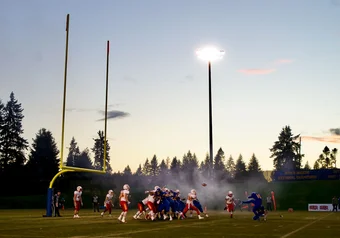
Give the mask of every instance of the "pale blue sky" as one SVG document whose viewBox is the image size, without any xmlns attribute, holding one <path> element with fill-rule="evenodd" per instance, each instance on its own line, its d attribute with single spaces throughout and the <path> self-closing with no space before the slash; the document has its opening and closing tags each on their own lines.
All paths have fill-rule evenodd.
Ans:
<svg viewBox="0 0 340 238">
<path fill-rule="evenodd" d="M 104 122 L 97 122 L 102 116 L 98 111 L 104 108 L 106 45 L 107 39 L 111 41 L 109 104 L 116 105 L 109 109 L 127 112 L 131 115 L 125 118 L 110 120 L 108 124 L 108 134 L 111 147 L 111 163 L 114 170 L 123 170 L 128 163 L 134 171 L 138 165 L 155 154 L 161 159 L 176 156 L 180 157 L 189 150 L 196 153 L 199 160 L 203 160 L 209 149 L 208 124 L 208 94 L 207 65 L 195 57 L 195 49 L 207 45 L 214 45 L 226 51 L 224 59 L 212 64 L 214 139 L 214 153 L 222 146 L 227 157 L 231 154 L 236 159 L 241 152 L 247 163 L 252 153 L 256 154 L 263 169 L 273 169 L 269 149 L 277 138 L 283 126 L 290 125 L 294 134 L 302 133 L 306 136 L 329 136 L 326 132 L 331 128 L 340 127 L 339 91 L 340 85 L 340 4 L 330 0 L 216 0 L 206 1 L 198 0 L 166 1 L 146 0 L 54 1 L 32 0 L 28 1 L 2 0 L 0 4 L 0 98 L 6 101 L 13 90 L 24 108 L 24 136 L 31 142 L 39 128 L 44 127 L 52 131 L 59 146 L 61 139 L 61 123 L 66 14 L 70 13 L 69 72 L 68 77 L 67 108 L 76 111 L 69 110 L 66 115 L 65 147 L 74 135 L 81 149 L 93 146 L 93 138 L 98 130 L 104 128 Z M 307 140 L 303 141 L 303 152 L 310 163 L 314 163 L 324 146 L 335 147 L 339 144 Z"/>
</svg>

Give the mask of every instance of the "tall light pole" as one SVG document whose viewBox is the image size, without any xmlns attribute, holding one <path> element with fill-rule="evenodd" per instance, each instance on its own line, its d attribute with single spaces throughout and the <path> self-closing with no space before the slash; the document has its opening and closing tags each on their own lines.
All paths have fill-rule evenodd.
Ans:
<svg viewBox="0 0 340 238">
<path fill-rule="evenodd" d="M 210 150 L 209 154 L 210 164 L 210 176 L 212 176 L 213 166 L 213 138 L 212 107 L 212 98 L 211 77 L 211 62 L 214 61 L 218 60 L 223 58 L 225 52 L 223 50 L 219 50 L 214 47 L 206 47 L 196 51 L 197 57 L 207 62 L 208 64 L 208 73 L 209 93 L 209 140 Z"/>
</svg>

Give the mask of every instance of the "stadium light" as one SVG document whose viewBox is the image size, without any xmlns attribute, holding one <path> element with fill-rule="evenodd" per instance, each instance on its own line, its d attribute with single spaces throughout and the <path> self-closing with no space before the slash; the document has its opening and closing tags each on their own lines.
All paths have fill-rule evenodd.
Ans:
<svg viewBox="0 0 340 238">
<path fill-rule="evenodd" d="M 210 150 L 209 157 L 211 165 L 210 171 L 210 175 L 212 175 L 213 154 L 213 136 L 212 115 L 212 99 L 211 78 L 211 63 L 212 61 L 216 61 L 222 59 L 225 53 L 223 50 L 218 50 L 217 48 L 213 47 L 209 47 L 201 48 L 196 51 L 196 54 L 199 59 L 203 60 L 208 63 L 208 69 L 209 89 L 209 138 Z"/>
</svg>

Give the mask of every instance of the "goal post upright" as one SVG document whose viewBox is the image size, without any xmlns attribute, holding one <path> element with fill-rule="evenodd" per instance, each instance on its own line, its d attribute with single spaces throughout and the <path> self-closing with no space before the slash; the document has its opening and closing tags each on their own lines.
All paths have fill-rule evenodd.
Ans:
<svg viewBox="0 0 340 238">
<path fill-rule="evenodd" d="M 87 172 L 101 174 L 105 174 L 106 172 L 107 144 L 106 139 L 107 141 L 107 119 L 108 97 L 108 92 L 109 70 L 109 41 L 107 41 L 107 46 L 106 69 L 106 81 L 105 104 L 105 117 L 104 124 L 105 122 L 104 137 L 104 156 L 103 166 L 102 170 L 91 169 L 75 167 L 64 165 L 64 145 L 65 123 L 66 101 L 67 77 L 68 53 L 69 29 L 69 24 L 70 14 L 67 14 L 66 21 L 66 33 L 65 56 L 64 81 L 63 90 L 63 94 L 62 117 L 62 125 L 61 146 L 60 155 L 59 172 L 54 176 L 50 182 L 47 193 L 46 214 L 44 217 L 52 217 L 52 211 L 53 191 L 54 193 L 53 185 L 56 179 L 61 175 L 67 172 Z"/>
<path fill-rule="evenodd" d="M 105 123 L 104 130 L 104 155 L 103 168 L 103 172 L 106 172 L 106 167 L 107 149 L 107 118 L 108 100 L 108 91 L 109 73 L 109 55 L 110 43 L 111 42 L 107 41 L 107 49 L 106 66 L 106 85 L 105 102 L 105 116 L 104 125 Z"/>
</svg>

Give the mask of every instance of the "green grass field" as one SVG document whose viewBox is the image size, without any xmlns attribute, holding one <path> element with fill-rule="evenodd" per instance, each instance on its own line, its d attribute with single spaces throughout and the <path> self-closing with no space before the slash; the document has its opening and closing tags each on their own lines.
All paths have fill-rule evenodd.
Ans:
<svg viewBox="0 0 340 238">
<path fill-rule="evenodd" d="M 213 212 L 209 213 L 209 217 L 199 221 L 195 213 L 193 218 L 188 218 L 184 220 L 160 221 L 132 220 L 135 210 L 129 211 L 127 222 L 125 225 L 118 222 L 117 218 L 120 213 L 118 209 L 113 211 L 112 218 L 105 214 L 102 218 L 99 213 L 95 213 L 89 210 L 80 210 L 80 219 L 73 219 L 72 210 L 62 211 L 62 217 L 52 217 L 46 218 L 42 217 L 44 210 L 0 210 L 0 237 L 38 237 L 70 237 L 74 238 L 101 237 L 109 238 L 112 237 L 176 237 L 180 238 L 189 237 L 256 237 L 267 238 L 271 237 L 292 238 L 301 238 L 303 237 L 314 238 L 340 237 L 340 213 L 320 212 L 295 212 L 291 213 L 285 212 L 281 213 L 273 212 L 268 215 L 267 221 L 258 222 L 252 220 L 252 213 L 246 212 L 236 212 L 233 219 L 230 219 L 227 213 L 223 212 Z M 279 214 L 283 215 L 282 219 Z"/>
</svg>

